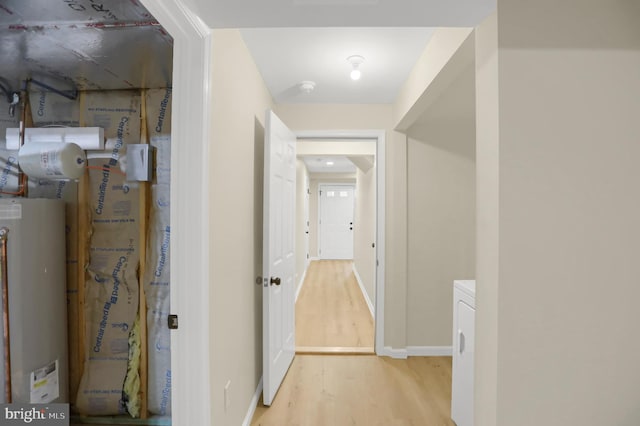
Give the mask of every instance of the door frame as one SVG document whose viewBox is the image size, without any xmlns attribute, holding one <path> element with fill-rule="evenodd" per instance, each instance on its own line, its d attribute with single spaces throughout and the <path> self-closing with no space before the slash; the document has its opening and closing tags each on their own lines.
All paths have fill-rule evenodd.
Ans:
<svg viewBox="0 0 640 426">
<path fill-rule="evenodd" d="M 211 357 L 209 316 L 210 300 L 209 242 L 211 238 L 209 228 L 210 199 L 207 185 L 193 185 L 192 182 L 208 182 L 211 105 L 211 90 L 213 79 L 211 69 L 212 32 L 182 0 L 142 0 L 143 4 L 174 39 L 172 97 L 173 111 L 171 119 L 172 139 L 181 141 L 181 150 L 173 149 L 171 155 L 171 205 L 170 280 L 185 284 L 172 287 L 170 297 L 171 313 L 179 315 L 180 330 L 171 330 L 171 411 L 172 425 L 211 425 L 211 408 L 210 369 Z"/>
<path fill-rule="evenodd" d="M 384 345 L 385 267 L 385 169 L 386 154 L 385 147 L 385 130 L 370 129 L 368 130 L 304 130 L 295 132 L 298 140 L 312 139 L 329 141 L 338 139 L 343 140 L 376 140 L 376 146 L 376 252 L 375 297 L 375 313 L 374 317 L 375 329 L 375 351 L 378 356 L 384 355 Z"/>
<path fill-rule="evenodd" d="M 316 226 L 318 236 L 317 241 L 317 248 L 318 258 L 323 259 L 320 251 L 322 238 L 321 237 L 321 225 L 322 205 L 321 192 L 323 187 L 338 187 L 342 186 L 352 188 L 353 190 L 353 197 L 352 216 L 355 216 L 355 205 L 356 183 L 332 183 L 329 181 L 324 182 L 318 182 L 318 200 L 317 205 L 318 209 L 317 216 L 317 222 Z M 352 240 L 354 235 L 352 232 Z"/>
<path fill-rule="evenodd" d="M 310 238 L 309 234 L 310 230 L 310 210 L 309 212 L 310 204 L 310 179 L 308 173 L 305 173 L 304 178 L 304 195 L 305 199 L 303 205 L 305 226 L 304 224 L 303 228 L 305 233 L 304 237 L 305 247 L 305 272 L 309 266 L 311 260 L 309 255 L 310 249 Z"/>
</svg>

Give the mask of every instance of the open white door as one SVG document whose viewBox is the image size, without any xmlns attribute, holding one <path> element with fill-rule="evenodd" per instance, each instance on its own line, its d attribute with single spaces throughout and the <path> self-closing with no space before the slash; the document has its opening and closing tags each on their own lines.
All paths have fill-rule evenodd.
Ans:
<svg viewBox="0 0 640 426">
<path fill-rule="evenodd" d="M 304 231 L 305 229 L 304 242 L 305 246 L 304 247 L 305 251 L 304 252 L 306 257 L 305 264 L 305 270 L 309 266 L 310 260 L 309 250 L 310 224 L 309 206 L 310 204 L 310 186 L 308 173 L 305 173 L 304 191 L 305 195 L 304 206 Z"/>
<path fill-rule="evenodd" d="M 295 302 L 294 298 L 295 256 L 295 199 L 296 177 L 296 137 L 270 109 L 266 115 L 265 127 L 264 186 L 263 295 L 263 403 L 270 406 L 278 390 L 295 355 Z"/>
</svg>

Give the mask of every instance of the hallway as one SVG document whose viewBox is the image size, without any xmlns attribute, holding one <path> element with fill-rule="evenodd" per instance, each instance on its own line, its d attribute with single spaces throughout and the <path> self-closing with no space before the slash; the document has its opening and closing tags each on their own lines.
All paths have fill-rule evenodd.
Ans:
<svg viewBox="0 0 640 426">
<path fill-rule="evenodd" d="M 297 354 L 270 408 L 259 401 L 251 423 L 255 426 L 269 426 L 418 425 L 451 426 L 450 413 L 451 387 L 451 357 L 413 357 L 406 359 L 395 359 L 375 356 L 373 351 L 374 339 L 373 319 L 352 270 L 352 262 L 348 260 L 323 260 L 311 262 L 296 307 L 296 330 Z"/>
<path fill-rule="evenodd" d="M 373 356 L 297 355 L 271 407 L 265 407 L 259 402 L 251 423 L 254 426 L 335 426 L 357 425 L 366 426 L 381 425 L 450 426 L 455 424 L 450 420 L 451 378 L 451 357 L 412 357 L 404 360 Z"/>
<path fill-rule="evenodd" d="M 364 353 L 373 353 L 374 343 L 374 323 L 370 312 L 352 269 L 352 260 L 317 260 L 310 263 L 296 306 L 296 349 L 298 353 L 333 351 Z"/>
</svg>

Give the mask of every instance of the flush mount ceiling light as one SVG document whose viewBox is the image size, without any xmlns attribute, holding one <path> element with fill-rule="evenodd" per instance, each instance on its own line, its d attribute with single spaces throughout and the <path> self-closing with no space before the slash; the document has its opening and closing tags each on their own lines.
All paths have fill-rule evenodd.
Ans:
<svg viewBox="0 0 640 426">
<path fill-rule="evenodd" d="M 352 55 L 347 58 L 347 61 L 351 64 L 353 68 L 350 74 L 351 79 L 354 80 L 359 80 L 361 76 L 361 72 L 359 69 L 359 65 L 364 62 L 364 57 L 363 57 L 359 55 Z"/>
<path fill-rule="evenodd" d="M 311 93 L 315 88 L 316 83 L 313 81 L 303 81 L 299 83 L 299 88 L 302 92 L 307 93 Z"/>
<path fill-rule="evenodd" d="M 327 161 L 325 164 L 328 166 L 333 166 L 334 164 L 334 162 L 332 161 Z"/>
</svg>

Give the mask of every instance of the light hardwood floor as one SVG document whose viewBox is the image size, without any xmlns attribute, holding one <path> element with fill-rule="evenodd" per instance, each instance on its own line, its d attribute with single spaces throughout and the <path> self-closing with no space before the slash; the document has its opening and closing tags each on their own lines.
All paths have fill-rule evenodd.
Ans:
<svg viewBox="0 0 640 426">
<path fill-rule="evenodd" d="M 450 418 L 451 378 L 451 357 L 412 357 L 402 360 L 373 356 L 351 356 L 297 355 L 271 407 L 265 407 L 259 402 L 251 424 L 255 426 L 340 426 L 355 425 L 370 426 L 375 425 L 386 426 L 397 425 L 427 426 L 454 425 Z"/>
<path fill-rule="evenodd" d="M 321 260 L 311 262 L 296 305 L 296 343 L 298 352 L 316 352 L 315 348 L 340 347 L 345 352 L 373 352 L 374 332 L 373 320 L 352 269 L 352 262 L 347 260 Z"/>
<path fill-rule="evenodd" d="M 266 407 L 258 403 L 251 425 L 256 426 L 344 426 L 351 425 L 410 426 L 454 426 L 450 418 L 451 380 L 451 357 L 418 357 L 400 360 L 369 355 L 335 355 L 341 351 L 355 353 L 372 352 L 374 340 L 373 320 L 353 274 L 350 261 L 316 261 L 311 263 L 296 306 L 296 339 L 298 352 L 271 407 Z M 313 355 L 299 354 L 312 347 L 333 355 Z"/>
</svg>

